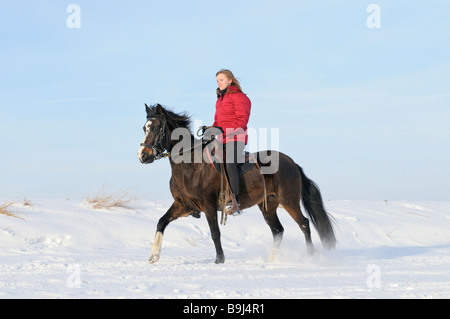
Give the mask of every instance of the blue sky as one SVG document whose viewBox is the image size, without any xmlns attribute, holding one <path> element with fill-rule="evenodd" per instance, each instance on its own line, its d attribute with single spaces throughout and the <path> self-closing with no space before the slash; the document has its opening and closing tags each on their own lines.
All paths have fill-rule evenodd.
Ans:
<svg viewBox="0 0 450 319">
<path fill-rule="evenodd" d="M 215 72 L 222 68 L 229 68 L 236 74 L 253 104 L 249 126 L 255 128 L 278 128 L 280 133 L 279 149 L 293 158 L 320 187 L 325 199 L 361 199 L 450 200 L 450 110 L 450 26 L 448 1 L 212 1 L 29 1 L 17 0 L 2 4 L 0 15 L 0 199 L 43 198 L 80 198 L 104 188 L 112 191 L 125 189 L 142 199 L 169 199 L 170 165 L 166 159 L 144 167 L 136 157 L 145 118 L 144 103 L 162 103 L 177 112 L 187 111 L 195 120 L 212 125 L 215 105 Z M 66 22 L 70 14 L 65 11 L 72 2 L 80 6 L 81 28 L 69 29 Z M 366 10 L 370 3 L 379 4 L 381 28 L 368 28 L 366 21 L 370 14 Z"/>
</svg>

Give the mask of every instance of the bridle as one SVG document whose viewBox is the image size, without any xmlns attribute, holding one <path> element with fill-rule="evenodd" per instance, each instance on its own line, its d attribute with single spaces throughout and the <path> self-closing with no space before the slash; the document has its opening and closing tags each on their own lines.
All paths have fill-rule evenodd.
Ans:
<svg viewBox="0 0 450 319">
<path fill-rule="evenodd" d="M 148 148 L 152 150 L 152 154 L 151 155 L 157 160 L 171 156 L 170 152 L 163 146 L 163 142 L 166 142 L 166 146 L 167 144 L 167 121 L 165 116 L 163 114 L 161 127 L 159 133 L 154 144 L 152 145 L 144 143 L 141 143 L 140 146 Z M 152 119 L 156 119 L 161 120 L 161 118 L 157 117 L 150 117 L 152 118 L 147 118 L 147 121 Z"/>
<path fill-rule="evenodd" d="M 152 150 L 152 155 L 155 160 L 159 160 L 163 158 L 171 158 L 171 153 L 162 145 L 164 141 L 168 144 L 167 137 L 167 121 L 165 116 L 163 114 L 161 127 L 155 143 L 153 145 L 144 143 L 141 143 L 140 146 L 148 148 Z M 213 135 L 212 139 L 205 141 L 200 145 L 204 145 L 203 146 L 207 145 L 213 141 L 215 137 Z M 201 127 L 197 132 L 197 136 L 201 137 L 204 134 L 200 134 L 200 131 L 205 129 Z M 160 117 L 148 117 L 147 121 L 154 119 L 162 120 Z M 193 150 L 196 146 L 195 145 L 192 147 L 183 151 L 186 152 Z M 209 128 L 211 127 L 204 127 Z"/>
</svg>

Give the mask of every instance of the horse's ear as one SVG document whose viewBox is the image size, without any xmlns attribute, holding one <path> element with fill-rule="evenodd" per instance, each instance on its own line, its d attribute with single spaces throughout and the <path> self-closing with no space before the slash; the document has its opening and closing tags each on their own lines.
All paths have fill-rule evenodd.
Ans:
<svg viewBox="0 0 450 319">
<path fill-rule="evenodd" d="M 150 109 L 146 103 L 145 104 L 147 115 L 150 111 Z"/>
<path fill-rule="evenodd" d="M 162 115 L 163 115 L 163 110 L 162 106 L 158 103 L 156 106 L 156 113 Z"/>
</svg>

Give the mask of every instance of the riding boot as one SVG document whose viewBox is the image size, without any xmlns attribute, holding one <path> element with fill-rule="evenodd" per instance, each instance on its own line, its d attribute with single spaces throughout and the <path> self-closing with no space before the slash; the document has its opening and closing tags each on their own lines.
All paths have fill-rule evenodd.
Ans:
<svg viewBox="0 0 450 319">
<path fill-rule="evenodd" d="M 230 214 L 228 215 L 238 216 L 242 214 L 242 212 L 240 209 L 239 197 L 233 193 L 231 193 L 231 201 L 228 202 L 225 207 L 225 213 Z"/>
</svg>

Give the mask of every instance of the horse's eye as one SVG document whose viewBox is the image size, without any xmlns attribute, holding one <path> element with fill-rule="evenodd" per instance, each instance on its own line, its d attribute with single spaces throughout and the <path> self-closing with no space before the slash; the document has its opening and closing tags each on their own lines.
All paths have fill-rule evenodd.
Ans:
<svg viewBox="0 0 450 319">
<path fill-rule="evenodd" d="M 154 132 L 158 132 L 160 129 L 160 127 L 154 127 L 153 130 Z"/>
</svg>

